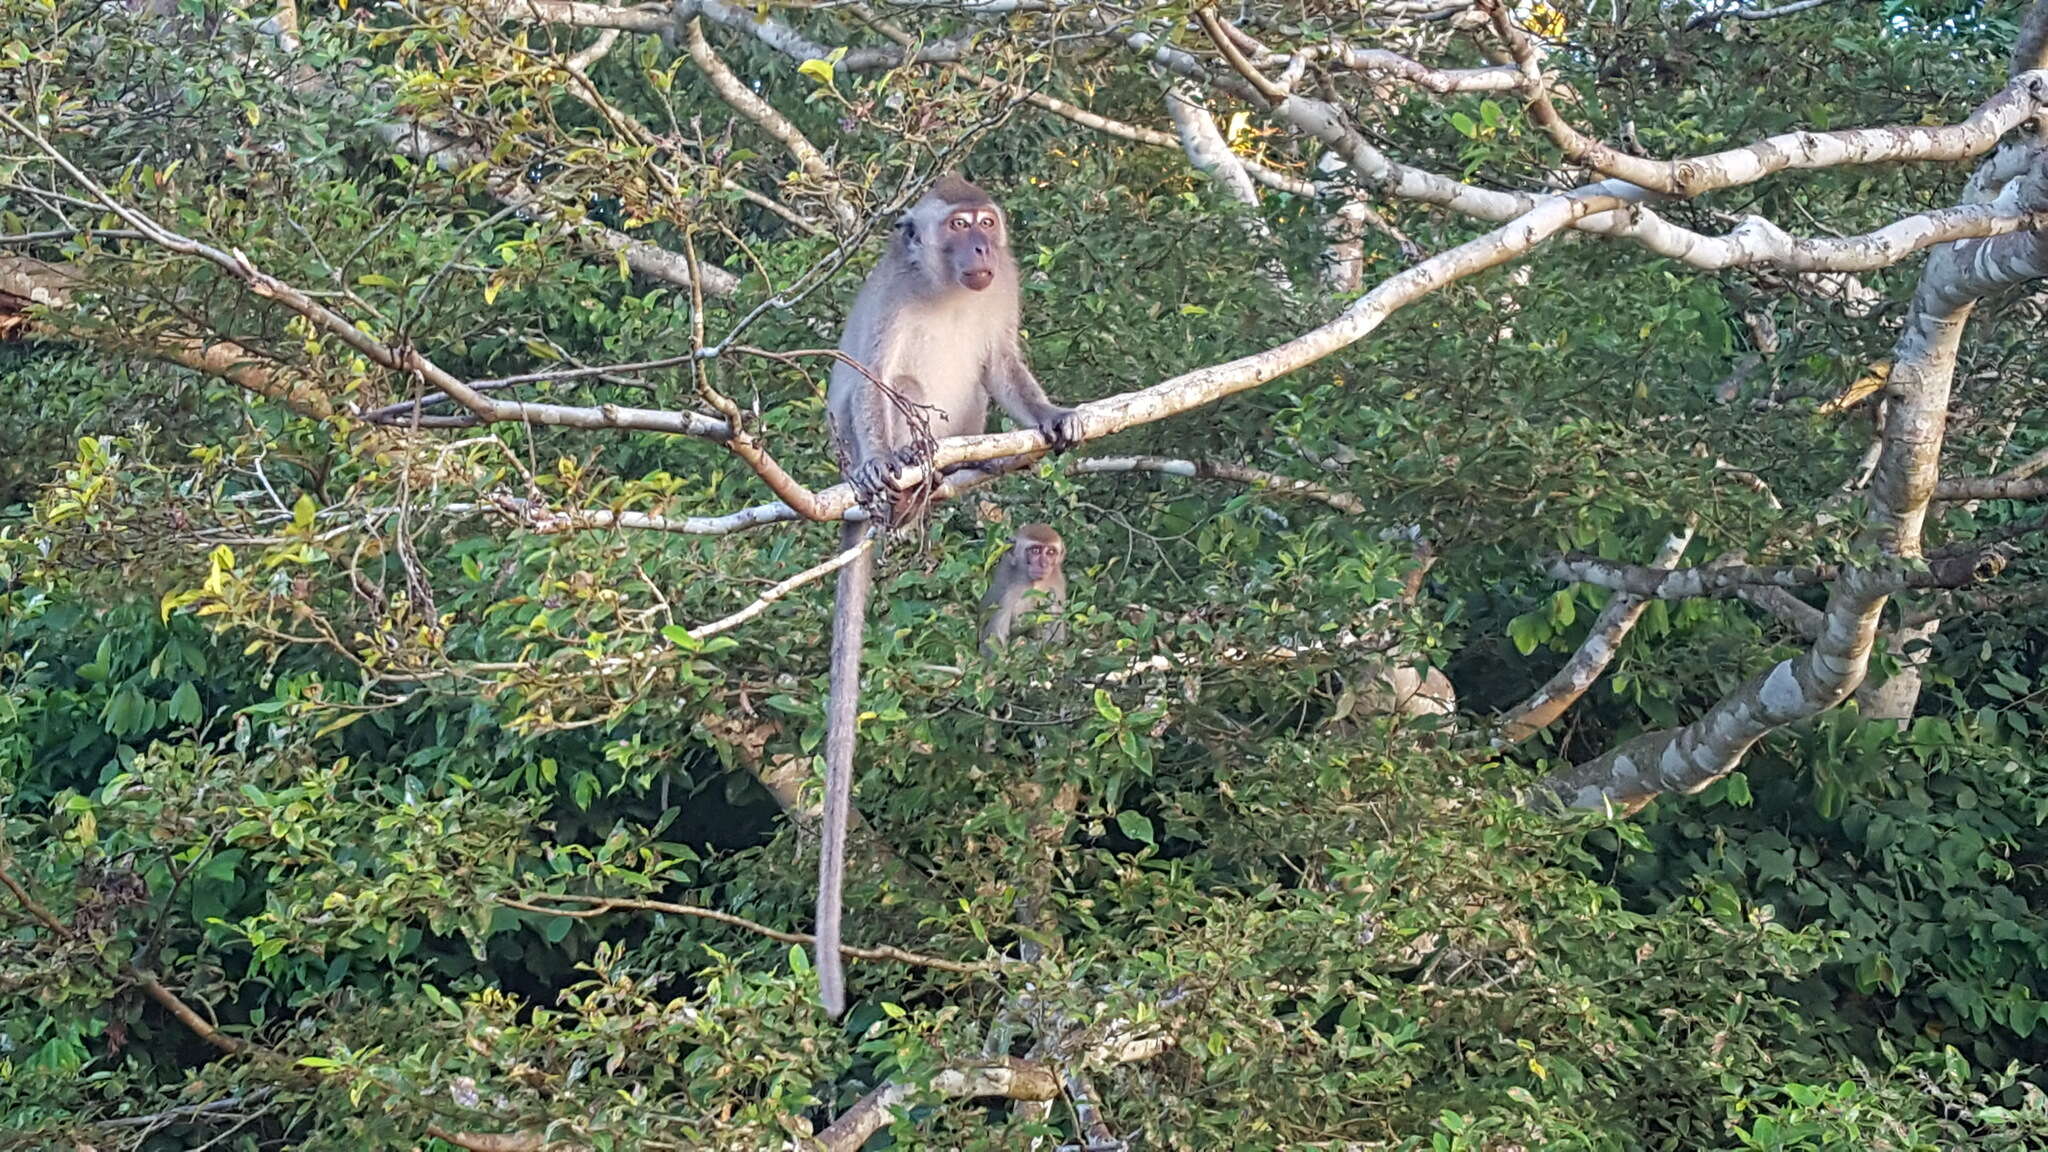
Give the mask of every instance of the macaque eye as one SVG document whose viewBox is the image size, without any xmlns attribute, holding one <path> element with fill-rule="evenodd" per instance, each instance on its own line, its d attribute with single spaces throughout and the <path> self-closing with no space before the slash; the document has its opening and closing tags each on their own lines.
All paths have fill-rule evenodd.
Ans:
<svg viewBox="0 0 2048 1152">
<path fill-rule="evenodd" d="M 957 231 L 964 230 L 969 226 L 967 218 L 961 217 L 954 217 L 948 222 L 951 229 Z"/>
<path fill-rule="evenodd" d="M 985 214 L 980 217 L 979 223 L 982 227 L 990 229 L 995 229 L 997 222 L 995 218 L 992 214 Z"/>
</svg>

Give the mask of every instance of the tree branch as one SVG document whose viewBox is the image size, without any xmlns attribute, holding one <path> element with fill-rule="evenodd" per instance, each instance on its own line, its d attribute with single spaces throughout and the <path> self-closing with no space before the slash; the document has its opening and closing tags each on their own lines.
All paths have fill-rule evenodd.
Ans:
<svg viewBox="0 0 2048 1152">
<path fill-rule="evenodd" d="M 690 629 L 687 634 L 694 640 L 703 640 L 734 628 L 759 615 L 791 592 L 834 572 L 871 551 L 874 545 L 874 538 L 868 534 L 852 547 L 823 562 L 774 585 L 745 607 L 716 621 Z"/>
<path fill-rule="evenodd" d="M 1363 501 L 1350 493 L 1340 492 L 1320 484 L 1241 464 L 1205 459 L 1187 459 L 1145 455 L 1080 458 L 1069 463 L 1066 470 L 1072 475 L 1109 474 L 1135 472 L 1152 472 L 1189 478 L 1226 480 L 1250 485 L 1265 491 L 1315 500 L 1352 515 L 1363 515 L 1368 511 Z"/>
<path fill-rule="evenodd" d="M 1587 636 L 1566 663 L 1532 695 L 1502 716 L 1492 746 L 1502 748 L 1519 744 L 1553 723 L 1601 677 L 1617 653 L 1620 643 L 1639 621 L 1650 599 L 1623 592 L 1612 595 L 1590 628 Z M 1666 538 L 1652 562 L 1653 571 L 1668 569 L 1683 555 L 1695 531 L 1689 524 Z"/>
<path fill-rule="evenodd" d="M 497 903 L 520 911 L 579 919 L 591 919 L 616 911 L 652 912 L 710 920 L 788 944 L 807 945 L 815 942 L 813 935 L 783 931 L 716 909 L 652 900 L 545 893 L 522 900 L 499 896 Z M 871 961 L 885 961 L 962 974 L 1001 972 L 1006 961 L 958 961 L 888 946 L 860 947 L 842 944 L 840 951 L 846 957 Z M 532 903 L 540 899 L 577 905 L 567 908 Z"/>
<path fill-rule="evenodd" d="M 943 1098 L 1000 1098 L 1021 1101 L 1056 1100 L 1062 1088 L 1057 1073 L 1043 1066 L 1013 1059 L 1003 1063 L 943 1070 L 922 1087 L 924 1092 Z M 890 1081 L 871 1091 L 816 1137 L 817 1145 L 827 1152 L 857 1152 L 872 1136 L 897 1121 L 896 1110 L 919 1093 L 917 1088 L 900 1081 Z"/>
<path fill-rule="evenodd" d="M 1557 111 L 1542 77 L 1533 43 L 1500 0 L 1485 0 L 1484 6 L 1522 72 L 1530 113 L 1570 161 L 1650 190 L 1684 198 L 1753 182 L 1779 172 L 1909 161 L 1952 162 L 1984 155 L 2014 128 L 2032 119 L 2048 101 L 2048 71 L 2024 72 L 1959 124 L 1943 126 L 1891 126 L 1818 133 L 1803 131 L 1781 134 L 1736 149 L 1679 160 L 1656 160 L 1623 153 L 1579 133 Z"/>
<path fill-rule="evenodd" d="M 1809 718 L 1844 701 L 1864 679 L 1885 601 L 1900 585 L 1901 570 L 1915 567 L 1921 553 L 1921 536 L 1938 477 L 1959 343 L 1968 316 L 1981 296 L 2024 279 L 2048 276 L 2048 234 L 2037 232 L 1948 244 L 1931 253 L 1893 350 L 1887 413 L 1860 548 L 1876 562 L 1844 568 L 1832 585 L 1817 637 L 1807 652 L 1754 676 L 1689 725 L 1646 734 L 1548 779 L 1533 798 L 1584 807 L 1636 808 L 1665 791 L 1694 792 L 1734 770 L 1758 740 L 1775 729 Z M 2009 212 L 2032 215 L 2048 209 L 2048 147 L 2037 140 L 2017 140 L 1979 166 L 1967 195 L 1993 199 Z M 2029 72 L 2021 80 L 2035 84 L 2043 74 Z M 2037 17 L 2048 0 L 2036 0 Z"/>
<path fill-rule="evenodd" d="M 1677 569 L 1618 564 L 1581 553 L 1544 560 L 1543 569 L 1560 582 L 1586 583 L 1643 598 L 1673 600 L 1734 595 L 1748 587 L 1805 588 L 1835 583 L 1847 569 L 1834 565 L 1761 567 L 1733 564 Z M 1960 588 L 1992 578 L 2006 565 L 2005 553 L 1989 549 L 1932 558 L 1925 568 L 1904 568 L 1882 581 L 1890 588 Z"/>
</svg>

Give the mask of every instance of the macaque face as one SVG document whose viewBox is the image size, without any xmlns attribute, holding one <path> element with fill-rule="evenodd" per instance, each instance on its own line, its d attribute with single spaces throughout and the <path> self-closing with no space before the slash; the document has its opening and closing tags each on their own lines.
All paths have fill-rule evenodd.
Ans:
<svg viewBox="0 0 2048 1152">
<path fill-rule="evenodd" d="M 1026 578 L 1031 584 L 1042 584 L 1061 570 L 1063 559 L 1063 545 L 1034 538 L 1023 545 L 1023 560 Z"/>
<path fill-rule="evenodd" d="M 938 239 L 944 263 L 954 281 L 973 291 L 985 290 L 995 279 L 997 254 L 1003 246 L 1002 221 L 998 212 L 990 205 L 954 206 L 943 218 Z"/>
</svg>

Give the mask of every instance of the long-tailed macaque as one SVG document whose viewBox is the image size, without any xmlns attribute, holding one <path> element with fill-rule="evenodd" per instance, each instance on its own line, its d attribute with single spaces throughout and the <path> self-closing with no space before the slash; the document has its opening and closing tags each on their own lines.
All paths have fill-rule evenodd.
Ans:
<svg viewBox="0 0 2048 1152">
<path fill-rule="evenodd" d="M 1009 249 L 1006 216 L 984 191 L 956 174 L 947 174 L 902 217 L 883 258 L 861 287 L 841 336 L 839 351 L 869 371 L 839 361 L 833 367 L 826 401 L 832 430 L 845 474 L 870 512 L 894 524 L 918 505 L 898 498 L 893 485 L 903 469 L 920 463 L 932 440 L 985 432 L 990 397 L 1016 422 L 1044 434 L 1056 454 L 1078 442 L 1082 428 L 1075 410 L 1052 403 L 1026 363 L 1019 344 L 1019 277 Z M 840 569 L 835 601 L 825 752 L 825 783 L 816 921 L 816 956 L 821 1002 L 830 1016 L 839 1017 L 846 1007 L 840 948 L 841 903 L 864 620 L 877 560 L 874 552 Z M 851 521 L 842 531 L 843 547 L 856 545 L 863 529 Z"/>
<path fill-rule="evenodd" d="M 1008 641 L 1019 613 L 1037 608 L 1056 613 L 1064 605 L 1068 586 L 1063 567 L 1065 548 L 1061 536 L 1047 524 L 1033 523 L 1018 528 L 1011 548 L 998 563 L 980 608 L 986 614 L 981 634 L 982 651 L 986 656 Z M 1055 619 L 1045 625 L 1041 636 L 1049 643 L 1059 643 L 1064 637 L 1064 623 Z"/>
</svg>

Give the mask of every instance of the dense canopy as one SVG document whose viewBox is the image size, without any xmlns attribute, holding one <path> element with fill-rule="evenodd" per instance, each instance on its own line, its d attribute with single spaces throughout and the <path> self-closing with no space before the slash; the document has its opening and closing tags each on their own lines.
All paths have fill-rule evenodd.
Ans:
<svg viewBox="0 0 2048 1152">
<path fill-rule="evenodd" d="M 0 1149 L 1471 1149 L 2021 1149 L 2048 1146 L 2048 750 L 2048 410 L 2048 0 L 1089 2 L 1085 0 L 444 0 L 9 0 L 0 21 Z M 1084 443 L 1056 456 L 1030 428 L 943 440 L 906 478 L 935 493 L 930 515 L 891 535 L 866 639 L 842 1020 L 819 1012 L 809 954 L 826 652 L 841 519 L 866 517 L 827 436 L 824 391 L 848 308 L 903 210 L 948 171 L 996 194 L 1022 271 L 1024 348 L 1053 398 L 1079 407 Z M 1018 524 L 1043 521 L 1067 541 L 1065 640 L 978 653 L 976 602 Z M 1456 710 L 1390 709 L 1390 690 L 1435 670 L 1456 687 Z"/>
</svg>

